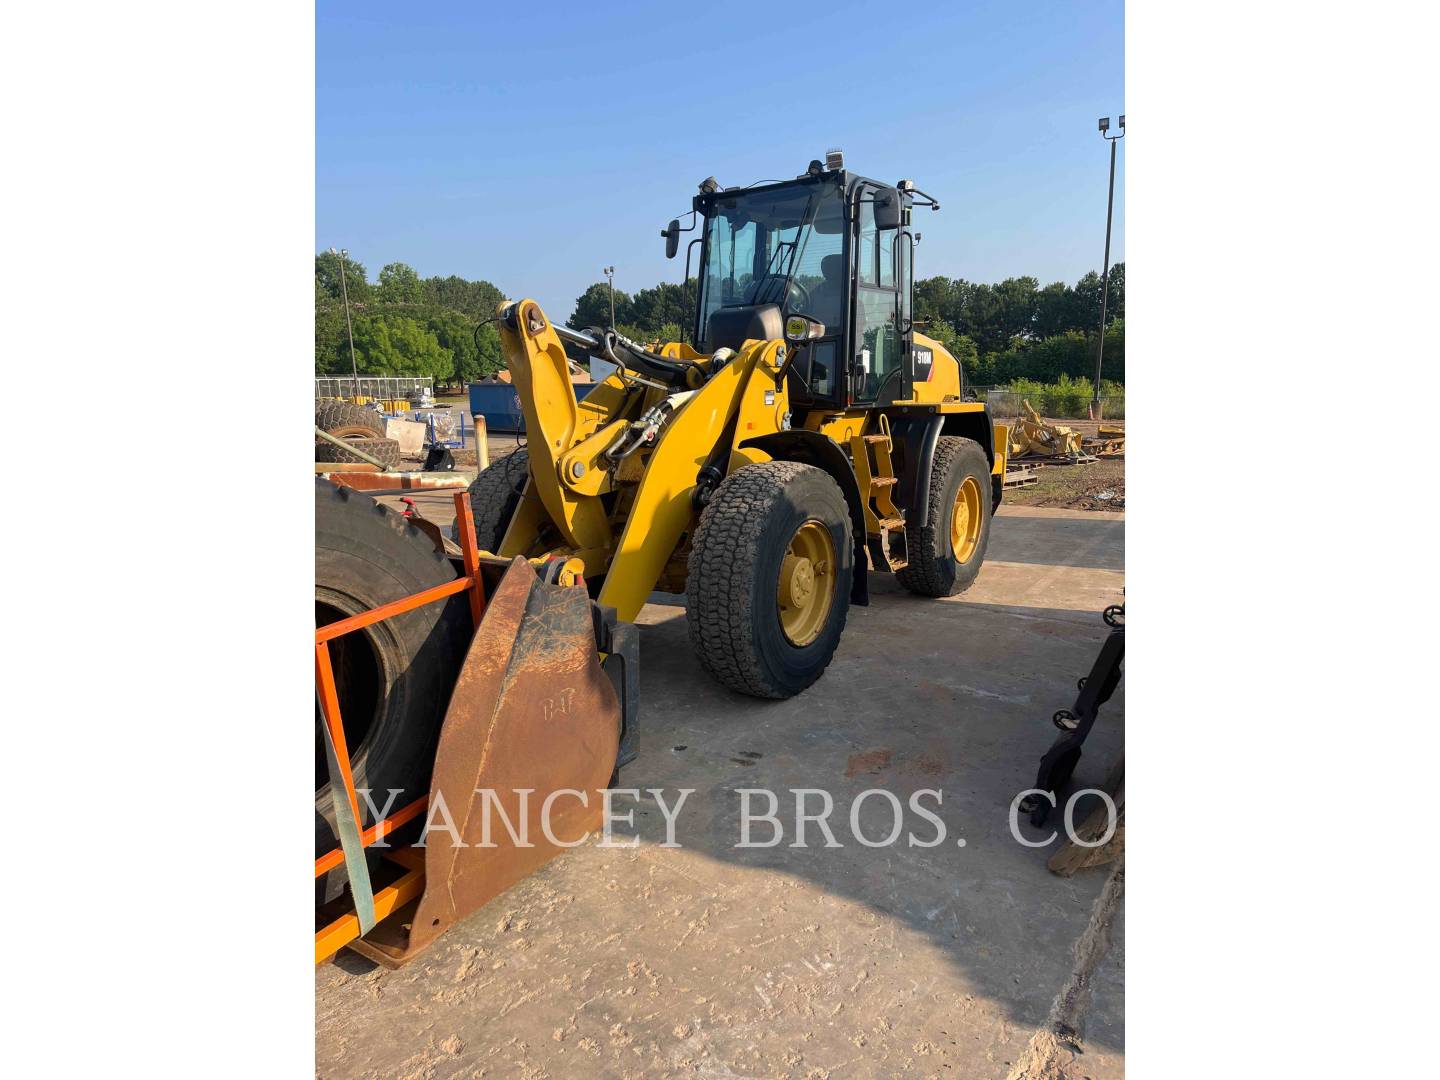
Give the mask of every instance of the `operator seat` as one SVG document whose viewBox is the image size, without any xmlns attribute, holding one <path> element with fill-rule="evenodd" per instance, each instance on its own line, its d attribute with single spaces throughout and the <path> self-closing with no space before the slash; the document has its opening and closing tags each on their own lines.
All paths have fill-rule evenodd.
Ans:
<svg viewBox="0 0 1440 1080">
<path fill-rule="evenodd" d="M 835 253 L 822 256 L 820 268 L 823 280 L 810 294 L 810 315 L 826 325 L 827 333 L 837 332 L 843 319 L 843 304 L 845 293 L 845 271 L 843 254 Z"/>
</svg>

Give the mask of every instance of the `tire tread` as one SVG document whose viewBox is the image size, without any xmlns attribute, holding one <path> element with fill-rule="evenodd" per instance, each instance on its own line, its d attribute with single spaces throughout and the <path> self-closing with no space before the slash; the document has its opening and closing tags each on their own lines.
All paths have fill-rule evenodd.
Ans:
<svg viewBox="0 0 1440 1080">
<path fill-rule="evenodd" d="M 800 462 L 772 461 L 744 467 L 723 480 L 703 512 L 693 540 L 688 569 L 686 615 L 691 644 L 703 668 L 721 684 L 752 697 L 786 699 L 798 691 L 777 681 L 767 670 L 753 637 L 752 584 L 766 523 L 790 484 L 808 471 L 822 476 L 833 485 L 842 506 L 845 502 L 838 486 L 824 471 Z M 837 595 L 834 602 L 842 607 L 839 629 L 843 630 L 848 602 L 848 584 L 845 595 Z M 830 660 L 829 656 L 810 680 L 818 679 Z"/>
<path fill-rule="evenodd" d="M 370 432 L 379 439 L 385 436 L 385 418 L 378 411 L 338 400 L 327 400 L 316 404 L 315 425 L 328 433 L 350 436 L 362 431 Z"/>
<path fill-rule="evenodd" d="M 400 465 L 400 453 L 398 441 L 384 438 L 347 439 L 347 445 L 381 461 L 389 468 L 394 469 Z M 317 439 L 315 445 L 315 461 L 325 463 L 352 464 L 367 463 L 355 454 L 330 442 Z"/>
<path fill-rule="evenodd" d="M 949 476 L 965 457 L 978 455 L 980 462 L 988 464 L 983 448 L 973 439 L 942 435 L 937 441 L 929 484 L 927 525 L 914 529 L 907 529 L 906 542 L 908 565 L 896 572 L 897 581 L 911 593 L 932 598 L 948 597 L 964 591 L 974 582 L 948 578 L 946 561 L 936 552 L 943 541 L 948 550 L 951 506 L 946 504 Z M 988 541 L 989 523 L 987 519 L 975 557 L 977 563 L 982 562 Z M 982 486 L 982 505 L 988 515 L 989 483 Z"/>
</svg>

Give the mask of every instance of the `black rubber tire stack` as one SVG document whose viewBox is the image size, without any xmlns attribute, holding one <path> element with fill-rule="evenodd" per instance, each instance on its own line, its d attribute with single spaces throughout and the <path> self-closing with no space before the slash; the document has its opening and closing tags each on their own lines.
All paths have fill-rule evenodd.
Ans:
<svg viewBox="0 0 1440 1080">
<path fill-rule="evenodd" d="M 855 567 L 850 515 L 843 493 L 832 477 L 819 468 L 795 462 L 773 461 L 741 467 L 721 483 L 700 517 L 688 563 L 687 620 L 690 642 L 703 668 L 722 685 L 756 698 L 789 699 L 815 682 L 831 661 L 845 624 Z M 800 525 L 814 518 L 829 530 L 837 560 L 832 605 L 817 639 L 800 648 L 790 643 L 781 627 L 776 588 L 787 547 Z"/>
<path fill-rule="evenodd" d="M 345 440 L 348 445 L 380 461 L 389 469 L 397 469 L 401 463 L 399 444 L 396 440 L 381 438 L 351 438 Z M 358 455 L 327 441 L 317 439 L 315 445 L 315 462 L 348 464 L 367 463 Z"/>
<path fill-rule="evenodd" d="M 378 411 L 338 400 L 326 400 L 316 406 L 315 425 L 324 431 L 341 438 L 383 438 L 385 434 L 385 418 Z"/>
<path fill-rule="evenodd" d="M 899 584 L 914 594 L 935 598 L 956 595 L 972 585 L 980 570 L 988 543 L 992 512 L 992 488 L 989 463 L 983 448 L 972 439 L 942 435 L 938 440 L 932 464 L 927 523 L 923 528 L 906 529 L 908 565 L 895 573 Z M 975 478 L 980 488 L 982 523 L 975 551 L 963 566 L 956 560 L 951 542 L 950 528 L 955 502 L 966 475 Z"/>
<path fill-rule="evenodd" d="M 370 701 L 357 700 L 353 687 L 339 686 L 342 716 L 348 731 L 365 731 L 358 744 L 348 746 L 356 788 L 370 788 L 377 807 L 384 808 L 389 788 L 404 789 L 390 809 L 395 810 L 428 792 L 435 748 L 448 701 L 474 628 L 466 596 L 461 594 L 382 621 L 331 643 L 332 664 L 337 667 L 337 683 L 343 683 L 346 650 L 371 648 L 365 662 L 378 671 Z M 315 584 L 317 611 L 322 603 L 330 614 L 325 621 L 358 613 L 452 580 L 457 574 L 451 561 L 436 553 L 432 540 L 400 516 L 360 493 L 317 478 L 315 512 Z M 329 788 L 316 778 L 316 854 L 322 854 L 339 845 L 333 830 L 333 805 Z M 374 824 L 362 801 L 363 827 Z M 363 714 L 367 703 L 374 709 L 370 717 Z"/>
</svg>

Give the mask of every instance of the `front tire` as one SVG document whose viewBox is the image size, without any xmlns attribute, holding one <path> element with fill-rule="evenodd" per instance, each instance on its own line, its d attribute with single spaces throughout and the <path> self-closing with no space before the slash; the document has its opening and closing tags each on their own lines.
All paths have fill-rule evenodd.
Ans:
<svg viewBox="0 0 1440 1080">
<path fill-rule="evenodd" d="M 970 587 L 978 576 L 988 543 L 992 511 L 989 459 L 980 445 L 969 438 L 940 436 L 934 455 L 928 493 L 929 500 L 927 525 L 906 531 L 908 565 L 895 574 L 902 587 L 918 595 L 936 598 L 956 595 Z"/>
<path fill-rule="evenodd" d="M 520 448 L 492 461 L 489 467 L 479 472 L 469 488 L 469 493 L 479 549 L 497 553 L 515 511 L 521 500 L 528 477 L 528 449 Z M 452 524 L 451 534 L 454 539 L 459 540 L 458 528 Z"/>
<path fill-rule="evenodd" d="M 760 698 L 786 699 L 814 684 L 832 659 L 845 624 L 854 569 L 850 514 L 839 485 L 823 470 L 797 462 L 771 461 L 743 467 L 722 481 L 700 517 L 689 559 L 687 587 L 687 622 L 691 644 L 702 666 L 718 682 L 740 693 Z"/>
</svg>

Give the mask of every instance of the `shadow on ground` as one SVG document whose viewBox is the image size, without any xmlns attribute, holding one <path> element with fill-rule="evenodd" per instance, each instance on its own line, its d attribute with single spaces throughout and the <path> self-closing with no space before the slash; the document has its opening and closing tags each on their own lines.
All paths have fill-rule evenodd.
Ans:
<svg viewBox="0 0 1440 1080">
<path fill-rule="evenodd" d="M 681 788 L 695 789 L 678 815 L 677 848 L 666 848 L 664 818 L 651 794 L 615 807 L 633 807 L 637 849 L 582 846 L 456 927 L 410 968 L 385 973 L 351 956 L 319 971 L 317 985 L 320 1075 L 528 1075 L 1005 1076 L 1063 985 L 1105 871 L 1064 881 L 1044 869 L 1051 848 L 1025 848 L 1011 835 L 1008 811 L 1053 736 L 1049 714 L 1070 703 L 1107 630 L 1095 612 L 917 598 L 879 590 L 870 608 L 852 608 L 840 650 L 821 682 L 790 702 L 762 702 L 732 694 L 707 679 L 691 652 L 682 611 L 660 595 L 643 611 L 640 758 L 621 774 L 624 788 L 661 788 L 672 806 Z M 1003 519 L 990 557 L 1020 562 L 1039 549 L 1086 552 L 1074 566 L 1120 569 L 1123 520 L 1042 521 Z M 849 809 L 867 788 L 893 793 L 904 807 L 900 843 L 872 849 L 854 839 Z M 741 788 L 776 789 L 785 832 L 781 847 L 741 849 Z M 1123 745 L 1123 685 L 1090 740 L 1071 787 L 1096 785 Z M 808 848 L 794 848 L 793 788 L 826 788 L 836 803 L 829 822 L 841 847 L 827 848 L 816 825 L 808 826 Z M 1107 1002 L 1107 1022 L 1097 1025 L 1093 1076 L 1119 1076 L 1119 1007 Z M 872 840 L 891 832 L 894 812 L 885 798 L 870 795 L 854 822 Z M 907 804 L 921 788 L 944 792 L 921 802 L 945 823 L 945 843 L 921 848 L 937 831 Z"/>
<path fill-rule="evenodd" d="M 990 560 L 1119 571 L 1124 571 L 1124 518 L 1119 515 L 1096 512 L 1074 512 L 1074 516 L 1007 516 L 997 519 L 986 558 Z"/>
</svg>

